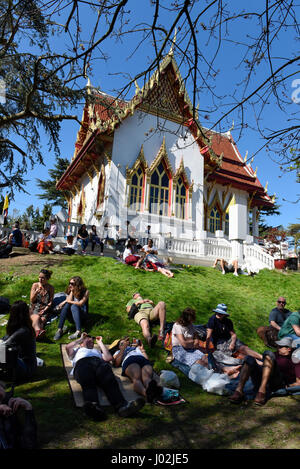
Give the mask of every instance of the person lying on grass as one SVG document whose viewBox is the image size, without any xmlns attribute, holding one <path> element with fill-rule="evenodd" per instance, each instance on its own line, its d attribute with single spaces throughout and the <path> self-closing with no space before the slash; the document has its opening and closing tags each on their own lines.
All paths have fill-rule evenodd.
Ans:
<svg viewBox="0 0 300 469">
<path fill-rule="evenodd" d="M 130 314 L 131 309 L 135 304 L 136 311 L 133 317 L 136 323 L 140 325 L 144 337 L 151 348 L 154 347 L 157 340 L 163 340 L 163 336 L 165 324 L 166 316 L 166 307 L 165 302 L 161 301 L 154 305 L 153 301 L 149 299 L 143 299 L 140 293 L 136 292 L 126 305 L 126 311 Z M 151 335 L 151 323 L 159 320 L 160 324 L 159 337 L 155 334 Z"/>
<path fill-rule="evenodd" d="M 159 386 L 153 377 L 153 368 L 148 358 L 148 356 L 141 341 L 135 338 L 135 342 L 131 343 L 129 337 L 120 340 L 117 345 L 117 350 L 113 355 L 113 365 L 116 367 L 122 366 L 122 376 L 127 376 L 132 382 L 134 391 L 146 398 L 148 402 L 153 402 L 154 398 L 158 398 L 162 395 L 163 388 Z"/>
<path fill-rule="evenodd" d="M 233 395 L 229 397 L 230 402 L 237 404 L 241 403 L 244 399 L 243 389 L 249 377 L 251 378 L 256 392 L 254 403 L 261 406 L 266 403 L 272 392 L 285 387 L 300 386 L 300 363 L 293 363 L 291 356 L 293 349 L 297 347 L 292 338 L 286 337 L 276 342 L 277 346 L 277 350 L 275 353 L 268 350 L 264 352 L 262 365 L 259 365 L 253 357 L 247 355 L 241 370 L 239 382 Z"/>
<path fill-rule="evenodd" d="M 97 421 L 105 420 L 106 415 L 100 405 L 98 394 L 97 387 L 101 388 L 104 392 L 108 400 L 120 417 L 128 417 L 138 412 L 145 405 L 145 400 L 141 397 L 135 400 L 128 402 L 123 396 L 116 378 L 109 363 L 113 358 L 110 352 L 103 342 L 101 336 L 94 338 L 83 332 L 80 338 L 66 345 L 66 350 L 67 354 L 72 363 L 73 367 L 71 374 L 73 374 L 77 382 L 81 385 L 84 399 L 84 410 L 87 416 Z M 94 348 L 94 343 L 95 339 L 100 350 Z"/>
</svg>

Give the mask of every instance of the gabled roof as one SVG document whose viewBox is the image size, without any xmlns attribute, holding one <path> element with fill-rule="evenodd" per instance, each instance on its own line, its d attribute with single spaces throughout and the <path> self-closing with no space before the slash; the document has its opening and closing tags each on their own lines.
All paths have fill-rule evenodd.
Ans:
<svg viewBox="0 0 300 469">
<path fill-rule="evenodd" d="M 82 124 L 77 136 L 74 155 L 69 167 L 57 184 L 57 189 L 69 189 L 93 163 L 93 159 L 97 160 L 97 151 L 93 150 L 99 141 L 103 144 L 104 137 L 112 139 L 115 128 L 138 109 L 143 111 L 181 124 L 189 128 L 199 147 L 199 153 L 204 157 L 204 169 L 207 181 L 215 179 L 221 184 L 228 185 L 247 191 L 252 196 L 252 205 L 267 205 L 272 206 L 273 202 L 262 186 L 251 166 L 243 160 L 230 133 L 222 134 L 203 128 L 198 121 L 197 111 L 193 112 L 193 108 L 172 51 L 172 50 L 161 62 L 146 84 L 141 89 L 136 83 L 136 92 L 132 99 L 127 101 L 106 94 L 92 87 L 89 81 L 87 87 L 90 98 L 84 107 Z"/>
</svg>

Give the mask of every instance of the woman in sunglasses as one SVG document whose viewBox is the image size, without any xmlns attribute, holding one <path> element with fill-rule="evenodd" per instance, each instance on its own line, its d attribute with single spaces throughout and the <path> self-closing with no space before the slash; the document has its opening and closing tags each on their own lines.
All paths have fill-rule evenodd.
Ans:
<svg viewBox="0 0 300 469">
<path fill-rule="evenodd" d="M 82 323 L 86 320 L 88 313 L 88 308 L 89 290 L 85 286 L 83 281 L 80 276 L 75 276 L 70 279 L 69 284 L 66 291 L 67 295 L 66 299 L 57 307 L 58 310 L 61 309 L 61 311 L 58 328 L 53 340 L 58 340 L 62 337 L 63 333 L 63 328 L 65 320 L 67 319 L 71 322 L 75 323 L 76 330 L 74 334 L 70 335 L 69 338 L 73 340 L 78 338 L 81 334 L 81 329 Z"/>
</svg>

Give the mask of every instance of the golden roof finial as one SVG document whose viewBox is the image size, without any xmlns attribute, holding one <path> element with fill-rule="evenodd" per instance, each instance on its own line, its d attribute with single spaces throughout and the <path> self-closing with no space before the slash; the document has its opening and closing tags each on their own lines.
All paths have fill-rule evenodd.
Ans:
<svg viewBox="0 0 300 469">
<path fill-rule="evenodd" d="M 168 54 L 169 55 L 173 55 L 174 51 L 174 46 L 176 42 L 177 32 L 177 28 L 175 27 L 174 37 L 172 43 L 170 50 Z"/>
<path fill-rule="evenodd" d="M 264 189 L 265 191 L 266 193 L 267 191 L 268 185 L 268 181 L 267 181 Z"/>
<path fill-rule="evenodd" d="M 255 171 L 253 176 L 256 177 L 257 177 L 257 175 L 258 167 L 256 167 Z"/>
<path fill-rule="evenodd" d="M 248 154 L 248 150 L 247 150 L 245 155 L 244 162 L 248 161 L 247 160 Z"/>
</svg>

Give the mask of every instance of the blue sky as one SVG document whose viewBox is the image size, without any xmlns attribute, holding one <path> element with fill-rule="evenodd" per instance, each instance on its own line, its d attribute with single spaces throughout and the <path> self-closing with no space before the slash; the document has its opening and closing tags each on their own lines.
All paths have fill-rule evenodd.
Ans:
<svg viewBox="0 0 300 469">
<path fill-rule="evenodd" d="M 237 143 L 240 152 L 243 157 L 248 150 L 248 158 L 255 154 L 252 168 L 258 167 L 258 177 L 263 187 L 268 180 L 268 194 L 276 194 L 278 203 L 281 207 L 281 215 L 270 217 L 266 220 L 268 224 L 286 226 L 290 223 L 299 222 L 299 204 L 294 203 L 300 191 L 300 185 L 296 183 L 296 173 L 282 173 L 274 155 L 268 155 L 264 149 L 256 153 L 263 143 L 257 131 L 255 131 L 256 124 L 251 107 L 245 113 L 244 119 L 249 125 L 239 140 L 239 130 L 240 116 L 235 112 L 222 127 L 222 131 L 228 130 L 234 119 L 234 127 L 232 134 Z M 135 75 L 146 67 L 153 52 L 149 44 L 141 47 L 132 58 L 129 58 L 131 51 L 135 49 L 138 40 L 136 36 L 126 36 L 123 42 L 116 43 L 113 39 L 108 39 L 102 47 L 110 56 L 108 61 L 97 60 L 93 63 L 92 84 L 111 94 L 124 83 L 124 78 L 120 73 Z M 242 89 L 240 81 L 243 75 L 243 49 L 228 41 L 224 41 L 214 66 L 219 71 L 214 83 L 214 91 L 218 96 L 222 96 L 233 90 L 237 99 Z M 36 185 L 36 178 L 48 178 L 48 170 L 54 166 L 55 159 L 54 154 L 48 151 L 45 139 L 41 137 L 41 142 L 44 152 L 45 166 L 37 166 L 29 172 L 27 177 L 29 181 L 26 187 L 29 194 L 16 194 L 15 200 L 10 202 L 9 213 L 16 209 L 23 213 L 28 206 L 32 204 L 41 208 L 44 202 L 37 197 L 39 190 Z M 206 128 L 220 118 L 226 109 L 229 99 L 220 100 L 216 110 L 211 113 L 212 99 L 211 94 L 204 91 L 199 96 L 199 120 Z M 262 115 L 260 125 L 265 128 L 275 128 L 280 122 L 299 111 L 300 104 L 293 103 L 292 99 L 285 111 L 285 115 L 279 110 L 275 103 L 271 103 Z M 61 125 L 60 140 L 61 157 L 72 158 L 78 127 L 77 123 L 67 121 Z M 256 24 L 241 21 L 235 23 L 235 29 L 231 33 L 231 39 L 235 39 L 241 42 L 254 28 Z M 135 23 L 143 22 L 149 13 L 149 2 L 133 0 L 129 4 L 135 8 Z M 276 45 L 278 57 L 282 57 L 290 48 L 293 37 L 287 32 Z M 266 72 L 263 63 L 249 85 L 249 91 L 260 81 Z M 160 18 L 161 23 L 167 26 L 172 20 L 172 15 L 166 11 Z M 55 50 L 64 49 L 64 44 L 61 38 L 53 38 Z M 205 50 L 208 59 L 213 56 L 215 44 L 211 43 Z M 199 42 L 203 43 L 208 40 L 205 31 L 199 31 L 198 36 Z M 89 18 L 87 14 L 82 18 L 88 32 Z M 251 9 L 262 4 L 260 0 L 253 0 Z M 188 92 L 192 98 L 191 83 L 187 83 Z M 233 8 L 240 3 L 236 0 L 232 0 L 231 4 Z M 82 113 L 82 106 L 77 111 L 80 118 Z M 185 70 L 183 65 L 180 71 L 184 77 Z M 133 88 L 127 97 L 131 98 L 134 92 Z M 293 90 L 291 78 L 290 89 L 290 96 Z M 144 85 L 140 80 L 139 85 Z M 81 85 L 86 84 L 82 80 Z"/>
</svg>

